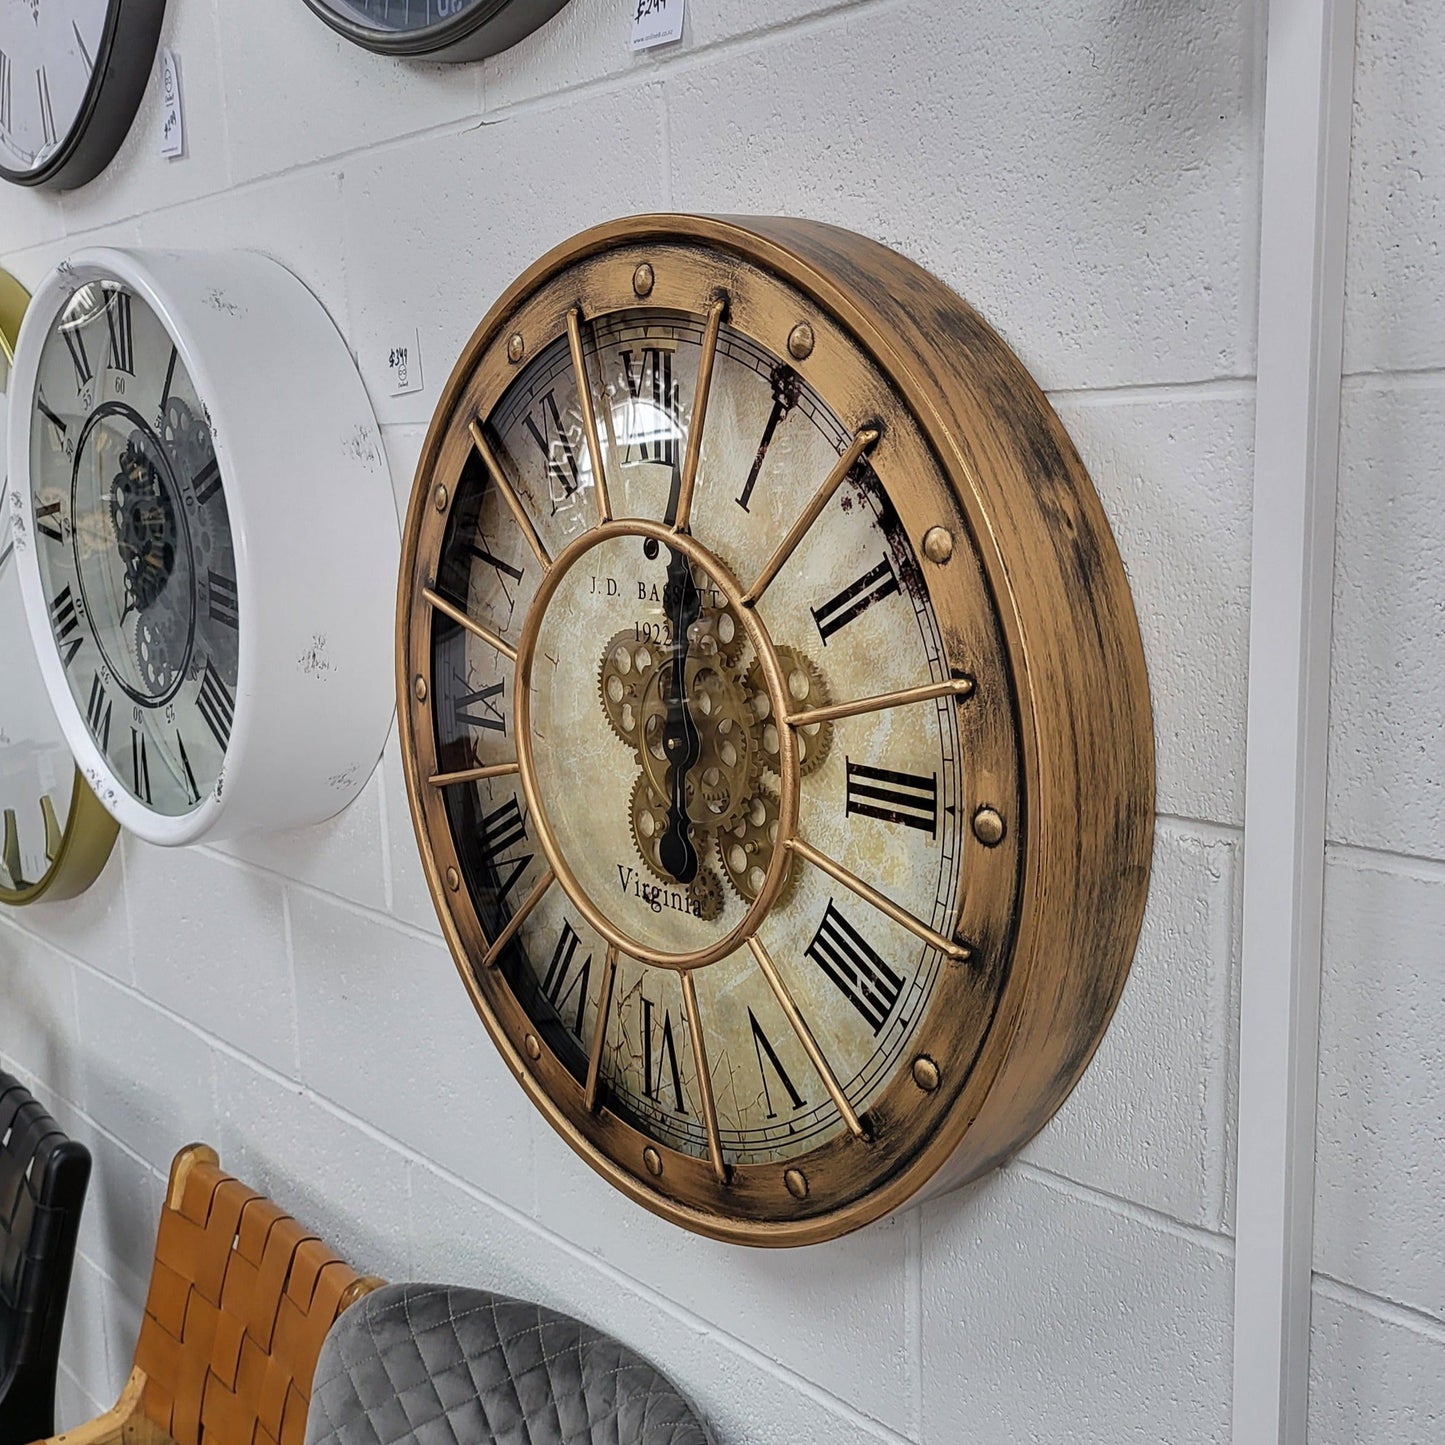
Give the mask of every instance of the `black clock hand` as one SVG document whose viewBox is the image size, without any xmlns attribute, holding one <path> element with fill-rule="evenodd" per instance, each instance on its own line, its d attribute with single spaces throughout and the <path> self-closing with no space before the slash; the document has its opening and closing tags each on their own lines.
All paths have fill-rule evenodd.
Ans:
<svg viewBox="0 0 1445 1445">
<path fill-rule="evenodd" d="M 667 828 L 659 842 L 658 857 L 664 868 L 680 883 L 689 884 L 696 878 L 701 863 L 691 839 L 687 805 L 687 780 L 701 753 L 700 736 L 687 699 L 686 674 L 691 628 L 701 614 L 701 600 L 686 554 L 672 547 L 665 594 L 667 611 L 673 632 L 666 688 L 667 716 L 662 740 L 669 766 L 670 803 Z"/>
</svg>

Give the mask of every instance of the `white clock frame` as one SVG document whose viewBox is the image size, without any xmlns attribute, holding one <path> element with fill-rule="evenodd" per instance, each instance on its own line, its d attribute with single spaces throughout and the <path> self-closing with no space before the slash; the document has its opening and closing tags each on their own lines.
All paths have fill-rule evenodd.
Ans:
<svg viewBox="0 0 1445 1445">
<path fill-rule="evenodd" d="M 399 560 L 399 530 L 389 470 L 373 409 L 344 341 L 316 297 L 276 260 L 250 252 L 182 253 L 96 248 L 64 261 L 37 289 L 21 330 L 12 376 L 9 474 L 20 495 L 26 538 L 17 537 L 16 555 L 28 623 L 51 699 L 81 770 L 116 821 L 150 843 L 175 846 L 315 824 L 341 811 L 363 789 L 381 754 L 393 717 L 391 585 Z M 96 744 L 73 695 L 52 633 L 37 554 L 30 456 L 40 358 L 55 319 L 81 286 L 106 279 L 122 282 L 151 307 L 169 333 L 208 413 L 233 538 L 240 626 L 236 698 L 232 730 L 218 780 L 196 808 L 176 818 L 147 808 L 121 782 Z"/>
</svg>

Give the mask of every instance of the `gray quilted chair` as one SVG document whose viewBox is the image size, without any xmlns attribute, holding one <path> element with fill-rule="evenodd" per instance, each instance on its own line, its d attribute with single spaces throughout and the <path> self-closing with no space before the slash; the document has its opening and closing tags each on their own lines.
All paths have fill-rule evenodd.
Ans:
<svg viewBox="0 0 1445 1445">
<path fill-rule="evenodd" d="M 678 1390 L 654 1367 L 629 1348 L 578 1321 L 544 1307 L 478 1290 L 412 1283 L 392 1285 L 369 1294 L 339 1317 L 327 1338 L 315 1371 L 305 1445 L 715 1445 L 711 1436 Z"/>
</svg>

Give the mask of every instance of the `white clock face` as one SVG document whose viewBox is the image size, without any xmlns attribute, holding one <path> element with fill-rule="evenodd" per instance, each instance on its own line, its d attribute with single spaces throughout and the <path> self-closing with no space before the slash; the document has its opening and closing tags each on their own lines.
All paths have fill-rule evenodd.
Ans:
<svg viewBox="0 0 1445 1445">
<path fill-rule="evenodd" d="M 97 57 L 101 54 L 111 0 L 0 0 L 0 168 L 22 175 L 41 171 L 63 146 L 82 117 L 91 92 Z"/>
<path fill-rule="evenodd" d="M 115 784 L 156 814 L 179 818 L 219 791 L 235 708 L 241 622 L 233 543 L 221 471 L 214 451 L 208 412 L 166 327 L 142 298 L 120 282 L 95 281 L 82 286 L 57 317 L 41 349 L 30 435 L 35 551 L 54 644 L 74 703 Z"/>
<path fill-rule="evenodd" d="M 779 725 L 756 651 L 721 579 L 756 577 L 818 484 L 849 450 L 852 434 L 795 370 L 745 335 L 722 327 L 690 528 L 700 552 L 689 558 L 656 536 L 617 535 L 601 540 L 540 593 L 544 569 L 504 499 L 475 466 L 455 499 L 436 589 L 511 647 L 535 624 L 537 659 L 528 718 L 519 721 L 509 658 L 470 631 L 439 618 L 433 638 L 432 683 L 440 760 L 448 775 L 506 765 L 528 729 L 542 808 L 576 882 L 624 944 L 614 979 L 603 969 L 609 943 L 556 886 L 527 913 L 502 967 L 533 1021 L 580 1073 L 597 1050 L 611 1106 L 652 1139 L 702 1159 L 709 1150 L 697 1047 L 679 971 L 634 961 L 646 952 L 663 960 L 727 945 L 764 892 L 777 855 L 782 787 Z M 948 682 L 943 639 L 923 572 L 893 506 L 869 463 L 859 460 L 759 604 L 795 711 Z M 800 830 L 822 851 L 944 936 L 957 913 L 963 776 L 954 702 L 936 699 L 800 728 Z M 905 1064 L 947 962 L 937 947 L 797 858 L 758 932 L 853 1108 L 862 1115 Z M 743 943 L 693 973 L 723 1150 L 743 1165 L 792 1160 L 845 1133 L 847 1124 Z M 706 318 L 642 308 L 598 319 L 584 349 L 596 386 L 601 446 L 616 517 L 667 526 L 675 516 Z M 596 496 L 568 344 L 565 337 L 538 354 L 487 419 L 501 465 L 551 557 L 596 526 Z M 516 774 L 452 786 L 446 802 L 473 893 L 494 938 L 542 879 L 548 865 Z"/>
</svg>

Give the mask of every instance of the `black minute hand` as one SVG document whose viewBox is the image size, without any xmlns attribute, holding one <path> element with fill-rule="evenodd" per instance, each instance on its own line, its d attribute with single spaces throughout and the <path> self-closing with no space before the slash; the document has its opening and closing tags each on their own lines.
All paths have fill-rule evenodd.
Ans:
<svg viewBox="0 0 1445 1445">
<path fill-rule="evenodd" d="M 669 548 L 671 556 L 665 593 L 665 605 L 673 631 L 666 685 L 667 716 L 662 740 L 669 766 L 668 774 L 670 802 L 667 828 L 659 843 L 659 861 L 678 883 L 691 884 L 699 871 L 699 857 L 691 839 L 687 805 L 687 780 L 701 753 L 700 736 L 687 699 L 686 675 L 691 629 L 701 614 L 701 601 L 686 554 L 675 548 Z"/>
</svg>

